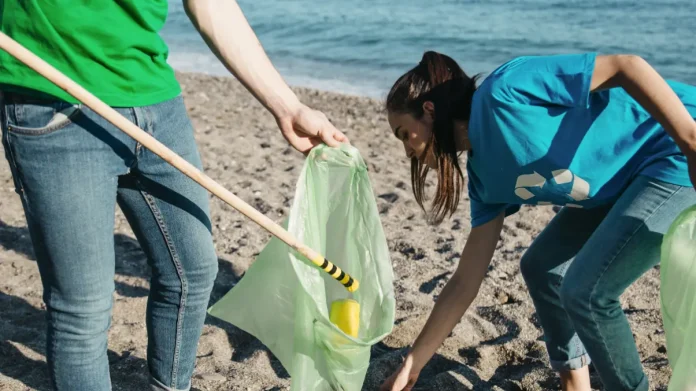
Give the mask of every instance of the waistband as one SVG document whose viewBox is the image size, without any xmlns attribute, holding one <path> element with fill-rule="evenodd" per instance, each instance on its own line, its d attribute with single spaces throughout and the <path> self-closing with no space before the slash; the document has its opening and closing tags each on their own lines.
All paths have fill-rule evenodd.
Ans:
<svg viewBox="0 0 696 391">
<path fill-rule="evenodd" d="M 27 92 L 9 91 L 4 91 L 0 90 L 0 102 L 7 104 L 53 104 L 58 102 L 62 102 L 62 100 L 54 96 L 36 91 Z"/>
</svg>

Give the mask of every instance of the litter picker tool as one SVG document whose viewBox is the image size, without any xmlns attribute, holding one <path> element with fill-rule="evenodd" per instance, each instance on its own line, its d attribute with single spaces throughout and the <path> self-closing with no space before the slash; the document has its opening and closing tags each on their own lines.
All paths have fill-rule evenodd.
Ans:
<svg viewBox="0 0 696 391">
<path fill-rule="evenodd" d="M 320 254 L 297 240 L 294 236 L 275 222 L 242 200 L 209 177 L 147 133 L 65 75 L 5 34 L 0 31 L 0 47 L 14 57 L 65 91 L 164 160 L 198 183 L 210 192 L 243 214 L 302 255 L 341 284 L 352 294 L 360 286 L 358 281 Z M 359 316 L 359 308 L 356 301 L 348 299 L 332 303 L 332 321 L 347 333 L 357 335 L 357 320 Z"/>
</svg>

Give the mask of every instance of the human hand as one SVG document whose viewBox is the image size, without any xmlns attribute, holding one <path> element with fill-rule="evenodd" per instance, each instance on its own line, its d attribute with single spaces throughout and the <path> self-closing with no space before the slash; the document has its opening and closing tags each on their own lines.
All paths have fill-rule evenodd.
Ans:
<svg viewBox="0 0 696 391">
<path fill-rule="evenodd" d="M 420 373 L 419 371 L 414 371 L 413 364 L 413 356 L 409 354 L 397 371 L 392 374 L 381 386 L 380 391 L 410 391 L 416 383 Z"/>
<path fill-rule="evenodd" d="M 276 121 L 285 139 L 297 150 L 306 155 L 314 146 L 324 143 L 331 147 L 339 147 L 341 143 L 349 143 L 348 138 L 340 131 L 333 126 L 324 113 L 310 108 L 305 105 L 300 105 L 298 109 L 285 116 L 276 117 Z"/>
</svg>

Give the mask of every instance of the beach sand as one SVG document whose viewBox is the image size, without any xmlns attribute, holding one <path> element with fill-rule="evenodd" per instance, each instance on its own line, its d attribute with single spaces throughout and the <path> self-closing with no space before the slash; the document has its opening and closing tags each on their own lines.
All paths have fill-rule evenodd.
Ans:
<svg viewBox="0 0 696 391">
<path fill-rule="evenodd" d="M 390 132 L 379 101 L 305 89 L 295 89 L 303 102 L 325 112 L 335 125 L 346 132 L 366 160 L 394 266 L 397 309 L 393 333 L 374 347 L 364 390 L 374 390 L 398 366 L 407 348 L 424 324 L 441 289 L 454 270 L 470 229 L 468 199 L 464 199 L 455 216 L 436 227 L 428 226 L 410 191 L 410 169 L 401 145 Z M 536 315 L 519 270 L 519 258 L 555 212 L 551 207 L 523 207 L 519 213 L 506 219 L 501 240 L 478 298 L 421 374 L 416 390 L 558 390 L 560 382 L 548 368 L 548 360 Z M 192 74 L 179 74 L 207 174 L 278 223 L 287 216 L 304 157 L 286 145 L 273 119 L 235 79 Z M 0 163 L 0 391 L 48 390 L 45 359 L 45 314 L 40 280 L 19 197 L 15 194 L 7 162 Z M 115 231 L 116 265 L 113 319 L 109 334 L 108 353 L 114 390 L 146 390 L 147 382 L 145 313 L 149 273 L 145 258 L 121 212 L 117 211 Z M 209 316 L 200 341 L 192 388 L 199 390 L 289 390 L 290 379 L 279 363 L 259 341 L 231 325 Z M 659 307 L 659 271 L 656 267 L 633 285 L 622 297 L 652 389 L 665 390 L 670 375 Z M 270 238 L 267 232 L 221 201 L 211 196 L 215 243 L 220 263 L 211 304 L 232 288 Z M 599 378 L 592 372 L 593 386 L 599 390 Z"/>
</svg>

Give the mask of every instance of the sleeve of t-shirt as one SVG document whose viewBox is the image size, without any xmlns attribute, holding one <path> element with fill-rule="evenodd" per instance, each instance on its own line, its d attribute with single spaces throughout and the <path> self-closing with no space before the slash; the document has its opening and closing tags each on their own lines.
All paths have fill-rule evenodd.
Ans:
<svg viewBox="0 0 696 391">
<path fill-rule="evenodd" d="M 500 75 L 509 98 L 517 103 L 546 105 L 551 104 L 572 107 L 589 107 L 589 98 L 591 82 L 596 60 L 596 53 L 520 57 Z"/>
<path fill-rule="evenodd" d="M 471 227 L 473 228 L 487 223 L 496 218 L 501 212 L 505 211 L 505 215 L 506 217 L 518 212 L 520 209 L 520 205 L 515 204 L 495 203 L 486 203 L 481 201 L 475 188 L 474 188 L 469 181 L 468 188 L 470 203 Z"/>
</svg>

